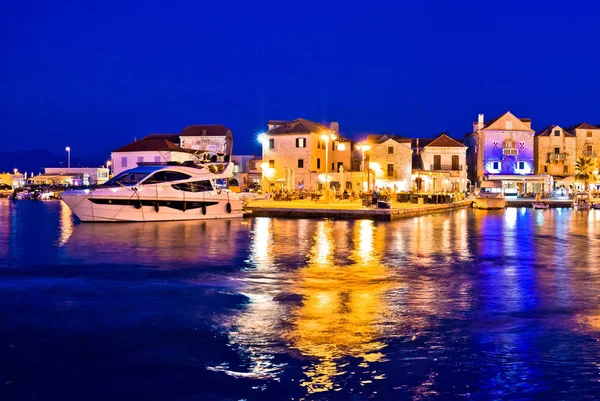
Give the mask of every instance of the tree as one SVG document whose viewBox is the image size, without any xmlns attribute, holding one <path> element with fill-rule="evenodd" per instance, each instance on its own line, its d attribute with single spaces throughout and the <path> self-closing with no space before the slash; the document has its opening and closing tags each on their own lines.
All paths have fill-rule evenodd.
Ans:
<svg viewBox="0 0 600 401">
<path fill-rule="evenodd" d="M 585 189 L 587 192 L 589 181 L 596 181 L 597 179 L 596 174 L 595 174 L 598 167 L 596 162 L 592 158 L 586 157 L 581 157 L 577 159 L 575 165 L 575 169 L 577 173 L 574 179 L 584 181 Z"/>
</svg>

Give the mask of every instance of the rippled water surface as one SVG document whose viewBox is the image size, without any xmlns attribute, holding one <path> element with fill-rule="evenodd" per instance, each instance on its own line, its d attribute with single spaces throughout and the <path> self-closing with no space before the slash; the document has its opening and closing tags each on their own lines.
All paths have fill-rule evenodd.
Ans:
<svg viewBox="0 0 600 401">
<path fill-rule="evenodd" d="M 123 224 L 77 224 L 62 202 L 0 201 L 0 400 L 395 400 L 516 399 L 563 400 L 595 399 L 600 393 L 600 211 L 506 209 L 492 212 L 465 210 L 392 222 L 270 219 L 262 218 L 226 221 Z"/>
</svg>

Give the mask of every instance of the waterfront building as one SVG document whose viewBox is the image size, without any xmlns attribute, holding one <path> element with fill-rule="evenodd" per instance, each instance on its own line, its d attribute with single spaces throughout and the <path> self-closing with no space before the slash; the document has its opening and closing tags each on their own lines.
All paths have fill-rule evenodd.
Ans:
<svg viewBox="0 0 600 401">
<path fill-rule="evenodd" d="M 181 162 L 194 159 L 193 154 L 199 151 L 207 151 L 224 154 L 230 156 L 233 148 L 233 136 L 231 130 L 222 125 L 195 125 L 185 127 L 180 134 L 152 134 L 114 150 L 111 155 L 112 172 L 114 176 L 123 171 L 137 166 L 137 162 L 161 162 L 176 161 Z"/>
<path fill-rule="evenodd" d="M 116 175 L 126 170 L 136 167 L 138 162 L 163 162 L 176 161 L 181 162 L 189 160 L 193 160 L 193 152 L 190 152 L 178 145 L 179 139 L 179 134 L 152 134 L 138 140 L 114 150 L 111 155 L 112 169 L 112 174 Z"/>
<path fill-rule="evenodd" d="M 0 173 L 0 184 L 5 184 L 11 186 L 12 188 L 16 188 L 23 187 L 26 182 L 26 174 L 21 173 L 16 170 L 12 173 Z"/>
<path fill-rule="evenodd" d="M 467 177 L 466 160 L 466 156 L 467 146 L 443 133 L 433 140 L 413 139 L 413 146 L 415 149 L 415 154 L 413 158 L 413 173 L 412 177 L 413 189 L 425 192 L 457 192 L 466 190 L 468 181 Z M 419 142 L 425 146 L 419 149 Z"/>
<path fill-rule="evenodd" d="M 597 160 L 598 156 L 600 153 L 600 128 L 584 122 L 564 129 L 576 137 L 576 159 L 582 157 L 590 157 Z"/>
<path fill-rule="evenodd" d="M 465 138 L 465 143 L 468 147 L 467 156 L 468 176 L 472 183 L 478 185 L 485 180 L 499 180 L 503 182 L 503 191 L 506 195 L 529 194 L 549 191 L 552 187 L 551 177 L 547 175 L 536 175 L 534 162 L 534 131 L 531 127 L 531 120 L 527 118 L 518 118 L 509 111 L 489 122 L 484 122 L 484 114 L 479 114 L 478 119 L 473 126 L 473 133 Z"/>
<path fill-rule="evenodd" d="M 557 125 L 551 125 L 536 133 L 534 138 L 535 158 L 535 174 L 547 174 L 551 175 L 554 181 L 555 188 L 566 187 L 574 184 L 576 153 L 576 136 L 568 131 Z"/>
<path fill-rule="evenodd" d="M 242 190 L 250 185 L 259 185 L 262 177 L 262 172 L 260 168 L 262 161 L 261 157 L 254 155 L 232 155 L 230 160 L 234 163 L 233 176 L 230 181 L 230 185 L 240 187 Z"/>
<path fill-rule="evenodd" d="M 81 186 L 100 185 L 109 180 L 109 169 L 106 167 L 89 168 L 75 167 L 59 167 L 57 168 L 45 168 L 44 173 L 27 179 L 30 184 L 39 185 L 49 185 L 56 184 L 60 185 Z"/>
<path fill-rule="evenodd" d="M 352 185 L 346 174 L 342 178 L 339 171 L 350 171 L 352 166 L 354 157 L 353 142 L 339 133 L 339 126 L 336 122 L 332 122 L 329 127 L 319 123 L 299 118 L 292 121 L 269 120 L 268 124 L 269 130 L 259 137 L 262 144 L 262 170 L 264 180 L 268 181 L 271 187 L 295 189 L 303 188 L 311 190 L 321 188 L 326 179 L 333 185 L 338 186 L 342 183 L 349 189 Z M 323 140 L 321 135 L 335 133 L 338 137 L 334 140 Z M 326 160 L 329 164 L 326 169 Z M 329 176 L 325 177 L 326 170 Z"/>
<path fill-rule="evenodd" d="M 367 141 L 371 148 L 368 153 L 368 157 L 366 161 L 369 170 L 368 174 L 376 187 L 383 187 L 394 188 L 398 191 L 406 191 L 410 189 L 411 184 L 412 162 L 413 151 L 411 147 L 412 139 L 397 136 L 393 134 L 374 135 L 367 136 Z"/>
</svg>

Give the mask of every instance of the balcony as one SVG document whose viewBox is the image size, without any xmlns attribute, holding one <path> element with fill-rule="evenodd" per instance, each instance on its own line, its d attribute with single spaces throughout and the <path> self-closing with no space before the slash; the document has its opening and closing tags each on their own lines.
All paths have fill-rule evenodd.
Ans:
<svg viewBox="0 0 600 401">
<path fill-rule="evenodd" d="M 584 156 L 585 157 L 597 157 L 596 152 L 594 151 L 585 151 L 583 152 Z"/>
<path fill-rule="evenodd" d="M 565 161 L 567 158 L 567 154 L 565 153 L 558 153 L 560 154 L 553 153 L 549 153 L 548 156 L 549 161 Z"/>
<path fill-rule="evenodd" d="M 464 166 L 460 165 L 441 165 L 431 164 L 430 167 L 430 171 L 462 171 Z"/>
</svg>

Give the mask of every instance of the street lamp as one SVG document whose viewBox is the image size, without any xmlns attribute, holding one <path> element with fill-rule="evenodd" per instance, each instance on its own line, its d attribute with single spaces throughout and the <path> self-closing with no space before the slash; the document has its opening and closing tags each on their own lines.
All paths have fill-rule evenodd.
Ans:
<svg viewBox="0 0 600 401">
<path fill-rule="evenodd" d="M 324 200 L 326 204 L 330 202 L 329 188 L 328 171 L 328 162 L 329 142 L 330 140 L 335 141 L 337 138 L 337 134 L 334 132 L 332 132 L 328 134 L 323 134 L 321 135 L 321 139 L 325 141 L 326 154 L 325 163 L 325 181 L 326 185 L 325 196 Z"/>
<path fill-rule="evenodd" d="M 365 152 L 371 149 L 371 146 L 367 144 L 362 144 L 360 143 L 356 145 L 357 149 L 362 152 L 361 176 L 361 182 L 362 190 L 364 190 L 364 178 L 365 158 Z M 370 181 L 369 179 L 368 185 L 368 189 L 370 189 Z"/>
<path fill-rule="evenodd" d="M 112 163 L 109 159 L 107 162 L 106 160 L 106 165 L 109 171 L 109 176 L 110 178 L 111 171 L 111 167 Z"/>
<path fill-rule="evenodd" d="M 68 168 L 70 168 L 70 153 L 71 149 L 68 145 L 65 149 L 67 151 L 68 155 Z"/>
</svg>

